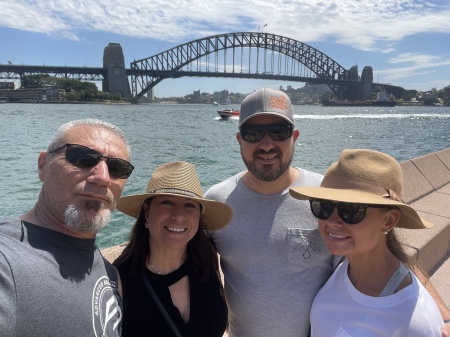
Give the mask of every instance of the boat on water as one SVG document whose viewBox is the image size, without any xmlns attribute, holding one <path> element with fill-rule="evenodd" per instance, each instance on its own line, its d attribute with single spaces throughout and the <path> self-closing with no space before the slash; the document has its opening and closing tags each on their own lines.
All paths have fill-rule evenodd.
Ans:
<svg viewBox="0 0 450 337">
<path fill-rule="evenodd" d="M 368 107 L 372 106 L 377 107 L 392 107 L 396 106 L 395 96 L 391 95 L 393 94 L 388 95 L 384 89 L 381 89 L 377 94 L 377 100 L 346 101 L 348 100 L 332 100 L 326 99 L 322 100 L 322 106 L 331 106 L 340 107 L 338 106 L 346 107 L 353 106 L 364 107 Z"/>
<path fill-rule="evenodd" d="M 226 109 L 224 110 L 219 110 L 217 111 L 219 115 L 222 119 L 227 119 L 233 116 L 239 116 L 240 114 L 240 110 L 230 109 Z"/>
</svg>

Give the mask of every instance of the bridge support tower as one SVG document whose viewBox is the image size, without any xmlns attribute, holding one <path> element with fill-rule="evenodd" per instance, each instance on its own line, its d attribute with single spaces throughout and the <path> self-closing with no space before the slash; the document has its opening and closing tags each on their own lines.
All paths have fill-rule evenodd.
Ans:
<svg viewBox="0 0 450 337">
<path fill-rule="evenodd" d="M 106 71 L 106 75 L 103 81 L 102 86 L 103 91 L 112 94 L 119 94 L 125 98 L 131 98 L 131 93 L 130 86 L 128 81 L 125 67 L 124 56 L 122 48 L 119 43 L 109 43 L 107 47 L 106 46 L 104 50 L 103 61 L 103 67 Z"/>
<path fill-rule="evenodd" d="M 361 98 L 364 100 L 370 100 L 373 88 L 373 71 L 372 67 L 366 65 L 363 69 L 361 76 L 362 90 Z"/>
</svg>

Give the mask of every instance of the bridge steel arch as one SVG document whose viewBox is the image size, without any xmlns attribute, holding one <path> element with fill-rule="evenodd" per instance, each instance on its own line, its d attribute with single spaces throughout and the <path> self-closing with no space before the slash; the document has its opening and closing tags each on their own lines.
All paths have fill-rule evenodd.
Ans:
<svg viewBox="0 0 450 337">
<path fill-rule="evenodd" d="M 213 77 L 252 78 L 274 80 L 283 80 L 327 84 L 339 99 L 352 99 L 357 98 L 361 85 L 356 77 L 334 60 L 315 48 L 299 41 L 279 35 L 255 32 L 240 32 L 215 35 L 191 41 L 150 57 L 132 62 L 130 69 L 126 72 L 131 76 L 132 96 L 137 100 L 163 80 L 169 78 L 176 78 L 186 76 Z"/>
</svg>

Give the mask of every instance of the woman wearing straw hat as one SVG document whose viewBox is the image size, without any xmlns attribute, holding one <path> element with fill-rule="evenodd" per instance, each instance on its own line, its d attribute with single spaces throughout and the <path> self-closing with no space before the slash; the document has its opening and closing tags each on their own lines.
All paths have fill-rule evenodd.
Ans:
<svg viewBox="0 0 450 337">
<path fill-rule="evenodd" d="M 335 336 L 339 337 L 348 336 L 422 337 L 441 336 L 440 328 L 443 324 L 442 317 L 437 306 L 427 291 L 412 271 L 419 269 L 404 251 L 396 236 L 394 226 L 413 229 L 428 228 L 433 226 L 419 217 L 414 209 L 401 201 L 403 178 L 401 168 L 395 159 L 380 152 L 368 150 L 343 150 L 338 161 L 330 166 L 325 174 L 321 187 L 311 188 L 293 188 L 289 191 L 293 197 L 302 200 L 309 200 L 312 212 L 317 217 L 320 233 L 329 251 L 335 255 L 345 256 L 344 262 L 337 267 L 330 278 L 317 295 L 311 308 L 311 335 L 320 337 Z"/>
<path fill-rule="evenodd" d="M 122 328 L 123 336 L 169 336 L 221 337 L 226 329 L 227 321 L 227 310 L 222 294 L 222 286 L 218 274 L 217 256 L 203 230 L 216 230 L 225 227 L 231 219 L 233 210 L 225 204 L 203 198 L 203 191 L 197 176 L 194 165 L 181 161 L 161 165 L 152 174 L 145 193 L 121 197 L 117 209 L 137 219 L 131 233 L 129 243 L 114 264 L 118 268 L 122 284 L 124 312 Z"/>
</svg>

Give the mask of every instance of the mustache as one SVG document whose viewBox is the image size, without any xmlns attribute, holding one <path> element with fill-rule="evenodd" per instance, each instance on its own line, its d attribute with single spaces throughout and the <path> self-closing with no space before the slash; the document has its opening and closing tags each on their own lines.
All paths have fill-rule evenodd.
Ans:
<svg viewBox="0 0 450 337">
<path fill-rule="evenodd" d="M 266 155 L 275 154 L 281 156 L 281 154 L 282 154 L 280 150 L 275 148 L 272 148 L 268 151 L 266 151 L 262 149 L 257 149 L 259 150 L 254 151 L 253 156 L 253 158 L 255 158 L 259 155 Z"/>
<path fill-rule="evenodd" d="M 89 186 L 89 188 L 86 187 L 82 188 L 78 188 L 75 190 L 79 193 L 86 193 L 95 195 L 103 197 L 107 202 L 111 204 L 116 202 L 114 197 L 108 190 L 108 189 L 101 187 L 97 187 Z"/>
</svg>

